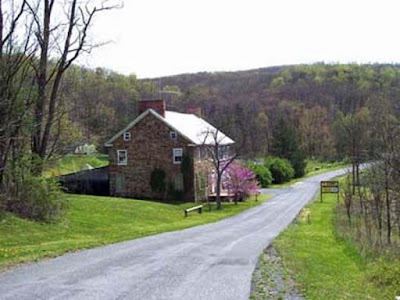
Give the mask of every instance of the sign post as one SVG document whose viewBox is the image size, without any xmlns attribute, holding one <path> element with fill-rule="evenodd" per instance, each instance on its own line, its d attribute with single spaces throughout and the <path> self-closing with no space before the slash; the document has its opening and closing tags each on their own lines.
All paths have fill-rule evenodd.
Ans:
<svg viewBox="0 0 400 300">
<path fill-rule="evenodd" d="M 321 203 L 323 199 L 323 194 L 330 193 L 338 194 L 337 195 L 337 199 L 339 202 L 339 182 L 337 181 L 322 181 L 320 182 L 321 198 Z"/>
</svg>

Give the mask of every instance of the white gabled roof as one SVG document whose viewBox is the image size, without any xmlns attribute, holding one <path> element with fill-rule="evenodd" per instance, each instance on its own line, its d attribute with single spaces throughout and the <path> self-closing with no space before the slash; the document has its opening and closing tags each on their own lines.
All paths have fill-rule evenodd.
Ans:
<svg viewBox="0 0 400 300">
<path fill-rule="evenodd" d="M 196 115 L 192 114 L 179 113 L 170 111 L 165 111 L 165 120 L 167 124 L 174 128 L 180 133 L 188 139 L 194 144 L 199 145 L 205 144 L 210 145 L 215 144 L 215 140 L 221 145 L 226 145 L 235 143 L 234 141 L 223 133 L 201 118 L 197 117 Z"/>
<path fill-rule="evenodd" d="M 134 126 L 148 114 L 152 114 L 153 115 L 184 137 L 190 142 L 196 145 L 213 145 L 216 141 L 220 145 L 227 145 L 236 143 L 233 140 L 204 120 L 192 114 L 179 113 L 170 111 L 165 111 L 165 119 L 152 109 L 151 108 L 143 113 L 131 123 L 105 143 L 105 147 L 110 147 L 114 141 L 124 133 Z"/>
</svg>

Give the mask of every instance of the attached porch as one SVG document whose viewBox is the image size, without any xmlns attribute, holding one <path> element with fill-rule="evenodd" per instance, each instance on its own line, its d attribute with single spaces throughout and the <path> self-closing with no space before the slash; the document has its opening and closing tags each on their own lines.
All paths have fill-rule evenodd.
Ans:
<svg viewBox="0 0 400 300">
<path fill-rule="evenodd" d="M 221 191 L 220 195 L 221 199 L 221 201 L 225 202 L 226 201 L 232 202 L 234 199 L 235 195 L 232 193 L 226 190 L 225 191 Z M 217 197 L 216 193 L 209 193 L 208 196 L 208 200 L 211 201 L 216 201 L 216 197 Z"/>
</svg>

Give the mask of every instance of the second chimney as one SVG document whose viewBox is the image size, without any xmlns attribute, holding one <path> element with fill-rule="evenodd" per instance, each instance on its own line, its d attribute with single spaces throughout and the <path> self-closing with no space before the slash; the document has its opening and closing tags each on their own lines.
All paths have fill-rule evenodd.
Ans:
<svg viewBox="0 0 400 300">
<path fill-rule="evenodd" d="M 165 113 L 166 107 L 165 101 L 161 99 L 156 99 L 158 100 L 143 100 L 139 101 L 139 115 L 149 109 L 153 109 L 155 111 L 160 115 L 163 117 L 165 117 Z"/>
<path fill-rule="evenodd" d="M 201 107 L 189 107 L 186 109 L 186 113 L 191 114 L 193 114 L 200 118 L 202 118 L 202 112 Z"/>
</svg>

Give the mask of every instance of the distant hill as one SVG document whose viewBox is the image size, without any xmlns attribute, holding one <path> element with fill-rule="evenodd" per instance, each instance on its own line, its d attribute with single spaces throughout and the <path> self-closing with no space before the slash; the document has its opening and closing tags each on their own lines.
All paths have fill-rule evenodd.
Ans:
<svg viewBox="0 0 400 300">
<path fill-rule="evenodd" d="M 177 85 L 184 89 L 197 84 L 204 84 L 209 83 L 214 80 L 212 79 L 225 77 L 230 78 L 239 78 L 259 76 L 260 77 L 268 77 L 272 75 L 275 75 L 292 66 L 272 66 L 274 67 L 269 67 L 247 70 L 242 71 L 224 72 L 208 72 L 188 73 L 170 76 L 166 76 L 159 78 L 155 79 L 142 79 L 142 81 L 149 82 L 157 82 L 161 79 L 163 85 Z"/>
<path fill-rule="evenodd" d="M 161 89 L 174 87 L 178 87 L 180 91 L 187 92 L 192 90 L 197 87 L 204 87 L 217 89 L 219 92 L 224 93 L 228 87 L 237 92 L 243 93 L 242 87 L 246 86 L 247 90 L 251 88 L 259 89 L 259 86 L 268 83 L 282 72 L 293 66 L 274 66 L 276 67 L 271 67 L 248 70 L 244 71 L 228 72 L 208 72 L 190 73 L 163 77 L 155 79 L 143 79 L 140 81 L 153 84 L 158 91 L 161 83 Z M 154 95 L 146 95 L 151 97 Z"/>
<path fill-rule="evenodd" d="M 160 95 L 167 100 L 168 108 L 180 111 L 184 111 L 187 106 L 198 106 L 202 108 L 205 117 L 210 121 L 221 128 L 236 139 L 245 140 L 245 153 L 267 153 L 271 133 L 266 133 L 273 125 L 276 116 L 284 114 L 296 127 L 300 131 L 304 125 L 304 118 L 319 114 L 321 122 L 314 125 L 327 131 L 325 136 L 330 135 L 337 111 L 347 114 L 356 111 L 365 106 L 369 106 L 373 100 L 378 101 L 383 97 L 389 101 L 395 114 L 399 115 L 400 101 L 400 66 L 388 64 L 371 64 L 367 65 L 351 64 L 326 64 L 320 63 L 311 65 L 300 65 L 280 66 L 233 72 L 205 72 L 164 77 L 157 79 L 143 79 L 142 83 L 153 85 L 152 93 L 142 94 L 142 98 L 155 98 L 160 97 L 159 90 L 165 91 Z M 308 155 L 323 155 L 323 149 L 309 151 Z M 319 141 L 332 145 L 334 141 Z M 181 93 L 179 97 L 177 92 Z"/>
</svg>

